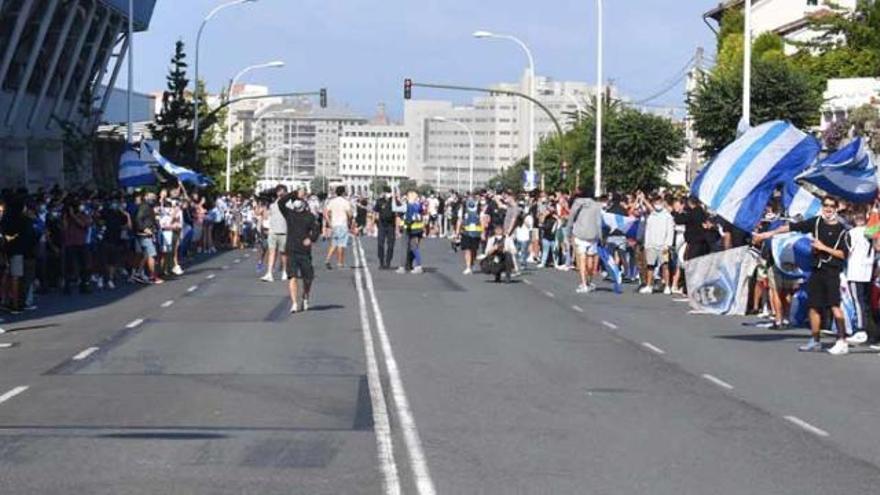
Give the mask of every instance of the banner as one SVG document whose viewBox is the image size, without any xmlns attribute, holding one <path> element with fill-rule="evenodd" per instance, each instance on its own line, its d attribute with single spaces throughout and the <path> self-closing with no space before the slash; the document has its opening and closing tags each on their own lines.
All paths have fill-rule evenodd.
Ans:
<svg viewBox="0 0 880 495">
<path fill-rule="evenodd" d="M 692 259 L 684 264 L 691 307 L 697 312 L 720 315 L 745 315 L 748 301 L 748 281 L 758 265 L 758 256 L 749 246 L 720 252 Z"/>
</svg>

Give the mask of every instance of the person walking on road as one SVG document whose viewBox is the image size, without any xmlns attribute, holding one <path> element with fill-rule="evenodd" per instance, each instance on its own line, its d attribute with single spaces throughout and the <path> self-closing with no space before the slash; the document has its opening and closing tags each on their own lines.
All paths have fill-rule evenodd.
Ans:
<svg viewBox="0 0 880 495">
<path fill-rule="evenodd" d="M 273 274 L 276 258 L 280 256 L 283 269 L 282 280 L 287 280 L 288 274 L 287 268 L 288 262 L 286 250 L 287 226 L 287 222 L 284 214 L 283 214 L 278 200 L 286 196 L 288 191 L 286 185 L 278 185 L 276 188 L 276 201 L 271 204 L 269 208 L 269 228 L 267 261 L 266 265 L 267 269 L 266 274 L 260 279 L 267 282 L 273 282 L 275 278 Z"/>
<path fill-rule="evenodd" d="M 416 191 L 411 190 L 407 194 L 407 200 L 404 218 L 404 226 L 407 243 L 407 248 L 405 265 L 398 268 L 398 273 L 405 273 L 410 272 L 414 274 L 419 274 L 423 272 L 420 248 L 421 242 L 425 232 L 425 210 Z"/>
<path fill-rule="evenodd" d="M 478 202 L 472 197 L 467 199 L 466 203 L 462 206 L 461 211 L 457 214 L 458 222 L 456 228 L 456 232 L 460 239 L 460 243 L 464 258 L 465 266 L 463 273 L 465 275 L 470 275 L 482 240 L 484 236 L 484 222 L 479 210 Z"/>
<path fill-rule="evenodd" d="M 578 293 L 587 293 L 593 291 L 596 287 L 593 283 L 593 276 L 596 271 L 598 263 L 598 246 L 602 233 L 602 206 L 593 199 L 591 194 L 584 190 L 580 190 L 577 197 L 572 205 L 570 218 L 571 234 L 575 248 L 576 261 L 580 278 L 580 284 L 576 291 Z"/>
<path fill-rule="evenodd" d="M 331 230 L 331 245 L 326 256 L 325 265 L 328 270 L 332 269 L 332 265 L 331 261 L 335 252 L 337 263 L 337 268 L 343 269 L 345 261 L 345 251 L 347 247 L 353 223 L 352 222 L 354 214 L 351 202 L 345 197 L 346 191 L 345 186 L 338 186 L 336 189 L 336 197 L 327 202 L 324 211 L 325 223 Z"/>
<path fill-rule="evenodd" d="M 390 187 L 384 186 L 382 195 L 376 202 L 374 208 L 377 218 L 377 229 L 378 253 L 380 268 L 382 270 L 389 270 L 393 259 L 397 230 L 397 214 L 395 210 L 399 209 Z"/>
<path fill-rule="evenodd" d="M 302 310 L 306 312 L 309 308 L 312 284 L 314 279 L 314 269 L 312 259 L 312 246 L 320 236 L 320 227 L 316 217 L 311 213 L 306 202 L 298 197 L 298 192 L 293 192 L 280 198 L 277 204 L 286 221 L 287 229 L 286 243 L 287 265 L 286 269 L 289 276 L 289 293 L 291 301 L 290 313 L 296 313 L 300 309 L 298 297 L 299 281 L 303 284 Z"/>
</svg>

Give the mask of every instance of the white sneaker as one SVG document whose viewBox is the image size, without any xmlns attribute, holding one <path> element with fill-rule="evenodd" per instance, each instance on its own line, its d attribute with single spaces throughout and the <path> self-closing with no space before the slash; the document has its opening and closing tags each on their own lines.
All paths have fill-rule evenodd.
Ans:
<svg viewBox="0 0 880 495">
<path fill-rule="evenodd" d="M 175 265 L 173 269 L 172 270 L 173 273 L 178 276 L 182 276 L 184 272 L 182 268 L 178 265 Z"/>
<path fill-rule="evenodd" d="M 107 281 L 106 285 L 108 289 L 113 290 L 116 288 L 115 284 L 112 280 L 108 280 L 110 281 Z"/>
<path fill-rule="evenodd" d="M 859 331 L 854 334 L 846 339 L 846 342 L 851 345 L 859 345 L 867 343 L 868 337 L 865 331 Z"/>
<path fill-rule="evenodd" d="M 298 307 L 297 303 L 293 303 L 290 309 L 290 313 L 293 314 L 297 312 L 298 312 Z"/>
<path fill-rule="evenodd" d="M 670 287 L 668 286 L 666 286 L 663 292 L 664 295 L 671 295 L 672 293 L 672 291 Z"/>
<path fill-rule="evenodd" d="M 652 294 L 653 292 L 653 288 L 650 286 L 645 286 L 639 290 L 639 294 Z"/>
<path fill-rule="evenodd" d="M 309 310 L 309 300 L 308 298 L 304 298 L 302 302 L 302 311 L 304 311 L 304 312 Z"/>
<path fill-rule="evenodd" d="M 584 284 L 577 286 L 576 293 L 581 294 L 585 294 L 590 292 L 591 290 L 589 285 L 582 285 Z"/>
<path fill-rule="evenodd" d="M 96 284 L 97 288 L 97 289 L 102 290 L 104 287 L 104 282 L 102 278 L 98 278 L 94 280 Z"/>
<path fill-rule="evenodd" d="M 259 279 L 262 281 L 267 282 L 274 282 L 274 277 L 270 271 L 269 273 Z"/>
<path fill-rule="evenodd" d="M 467 268 L 462 272 L 464 276 L 465 275 L 470 275 L 472 274 L 472 270 L 471 268 Z"/>
<path fill-rule="evenodd" d="M 847 344 L 846 340 L 840 339 L 836 341 L 833 347 L 828 350 L 828 353 L 834 355 L 844 355 L 848 354 L 849 350 L 849 344 Z"/>
<path fill-rule="evenodd" d="M 683 290 L 679 288 L 675 288 L 670 292 L 674 295 L 683 295 Z"/>
<path fill-rule="evenodd" d="M 417 266 L 413 268 L 412 273 L 415 274 L 421 274 L 423 273 L 423 269 L 421 266 Z"/>
<path fill-rule="evenodd" d="M 288 274 L 285 270 L 282 275 L 282 281 L 287 281 L 289 278 Z"/>
</svg>

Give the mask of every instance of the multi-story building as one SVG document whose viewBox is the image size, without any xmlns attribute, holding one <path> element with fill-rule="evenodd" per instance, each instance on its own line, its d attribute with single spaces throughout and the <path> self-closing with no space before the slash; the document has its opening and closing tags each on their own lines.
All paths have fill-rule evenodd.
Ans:
<svg viewBox="0 0 880 495">
<path fill-rule="evenodd" d="M 293 99 L 259 109 L 250 119 L 241 119 L 242 131 L 246 140 L 259 140 L 267 164 L 263 180 L 276 180 L 292 185 L 307 186 L 316 175 L 336 180 L 339 176 L 340 134 L 345 126 L 356 126 L 366 124 L 367 120 L 345 109 L 324 109 L 312 104 L 309 100 Z"/>
<path fill-rule="evenodd" d="M 769 32 L 774 32 L 791 41 L 801 42 L 813 40 L 817 33 L 810 28 L 810 18 L 823 15 L 831 11 L 831 3 L 841 8 L 851 10 L 855 9 L 858 0 L 753 0 L 752 11 L 752 25 L 754 36 Z M 726 0 L 704 14 L 704 19 L 711 19 L 719 24 L 726 11 L 733 8 L 742 9 L 744 4 L 744 0 Z M 793 44 L 786 44 L 787 55 L 793 53 L 798 48 Z"/>
<path fill-rule="evenodd" d="M 405 103 L 404 122 L 410 136 L 409 177 L 434 185 L 438 191 L 467 188 L 470 169 L 470 141 L 468 132 L 450 121 L 456 121 L 473 130 L 475 144 L 474 163 L 474 187 L 484 187 L 487 181 L 529 154 L 529 102 L 521 98 L 503 95 L 491 95 L 474 98 L 470 106 L 458 106 L 448 101 L 424 100 L 410 100 Z M 593 93 L 594 89 L 586 83 L 554 81 L 544 77 L 536 77 L 536 97 L 559 121 L 564 130 L 569 129 L 573 121 L 571 117 Z M 557 132 L 553 120 L 539 108 L 535 108 L 535 146 Z M 518 84 L 501 83 L 492 87 L 501 90 L 511 90 L 528 94 L 528 78 L 524 77 Z M 439 116 L 448 122 L 434 120 Z"/>
<path fill-rule="evenodd" d="M 408 156 L 409 134 L 405 127 L 397 125 L 360 125 L 356 126 L 344 126 L 339 136 L 339 173 L 343 182 L 354 194 L 369 195 L 375 180 L 384 180 L 393 188 L 398 188 L 402 179 L 408 178 Z"/>
<path fill-rule="evenodd" d="M 84 182 L 90 180 L 91 171 L 86 168 L 65 173 L 62 123 L 68 123 L 87 133 L 93 132 L 110 102 L 128 43 L 127 34 L 128 0 L 7 0 L 0 3 L 0 164 L 0 183 L 4 186 L 25 186 L 33 188 L 65 182 L 65 174 Z M 135 5 L 133 22 L 137 32 L 147 30 L 156 0 L 139 0 Z"/>
</svg>

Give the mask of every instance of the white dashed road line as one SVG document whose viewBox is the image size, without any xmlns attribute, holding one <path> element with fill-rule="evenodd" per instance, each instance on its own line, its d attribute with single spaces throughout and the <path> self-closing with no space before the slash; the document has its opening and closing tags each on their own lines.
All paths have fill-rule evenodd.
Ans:
<svg viewBox="0 0 880 495">
<path fill-rule="evenodd" d="M 532 284 L 531 280 L 525 279 L 523 281 L 524 284 L 531 286 Z"/>
<path fill-rule="evenodd" d="M 790 422 L 809 432 L 822 437 L 828 437 L 829 433 L 819 428 L 814 426 L 807 422 L 795 416 L 785 416 L 785 419 Z"/>
<path fill-rule="evenodd" d="M 575 311 L 579 313 L 584 313 L 584 310 L 580 307 L 576 305 L 573 305 L 572 308 Z"/>
<path fill-rule="evenodd" d="M 397 362 L 394 356 L 387 330 L 385 326 L 383 314 L 378 302 L 370 270 L 360 240 L 355 241 L 362 263 L 366 284 L 376 323 L 376 328 L 384 358 L 385 365 L 393 399 L 396 406 L 396 415 L 402 431 L 405 445 L 407 450 L 414 481 L 419 495 L 436 495 L 436 490 L 427 463 L 419 432 L 403 384 Z"/>
<path fill-rule="evenodd" d="M 72 358 L 75 361 L 79 361 L 83 360 L 87 358 L 91 355 L 100 349 L 97 347 L 91 347 L 84 350 Z"/>
<path fill-rule="evenodd" d="M 28 390 L 29 386 L 18 386 L 0 396 L 0 403 L 3 403 L 20 394 Z"/>
<path fill-rule="evenodd" d="M 190 287 L 187 290 L 188 293 L 192 293 L 199 289 L 198 285 L 194 285 Z"/>
<path fill-rule="evenodd" d="M 214 274 L 210 274 L 206 276 L 206 280 L 212 280 L 217 276 Z"/>
<path fill-rule="evenodd" d="M 665 354 L 665 351 L 664 351 L 658 347 L 648 342 L 644 342 L 643 341 L 642 346 L 657 354 L 661 355 Z"/>
<path fill-rule="evenodd" d="M 732 385 L 712 375 L 708 374 L 703 374 L 702 377 L 707 380 L 722 388 L 729 390 L 733 390 L 734 388 Z"/>
<path fill-rule="evenodd" d="M 236 264 L 240 264 L 241 263 L 241 259 L 235 259 L 233 262 Z"/>
<path fill-rule="evenodd" d="M 173 300 L 170 300 L 163 302 L 161 305 L 162 308 L 167 308 L 173 305 L 176 302 Z"/>
<path fill-rule="evenodd" d="M 690 301 L 690 299 L 686 298 L 674 298 L 676 299 L 672 299 L 672 301 L 681 303 L 685 303 Z"/>
<path fill-rule="evenodd" d="M 13 347 L 14 344 L 10 343 L 0 343 L 0 348 L 9 348 Z"/>
<path fill-rule="evenodd" d="M 555 294 L 549 291 L 543 291 L 544 295 L 550 298 L 555 298 Z"/>
<path fill-rule="evenodd" d="M 602 321 L 602 324 L 608 328 L 614 330 L 618 329 L 618 326 L 610 322 L 606 321 Z"/>
<path fill-rule="evenodd" d="M 126 328 L 131 329 L 135 328 L 143 324 L 144 320 L 142 319 L 136 319 L 126 325 Z"/>
<path fill-rule="evenodd" d="M 222 265 L 222 270 L 228 270 L 229 268 L 229 266 L 228 265 L 224 265 L 223 267 Z"/>
</svg>

